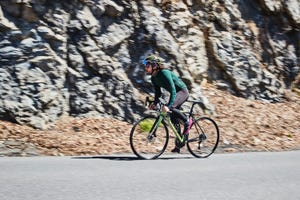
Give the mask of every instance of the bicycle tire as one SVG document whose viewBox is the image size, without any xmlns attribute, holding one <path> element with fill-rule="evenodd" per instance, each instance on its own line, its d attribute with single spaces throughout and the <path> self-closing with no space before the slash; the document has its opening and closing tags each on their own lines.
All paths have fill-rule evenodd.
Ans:
<svg viewBox="0 0 300 200">
<path fill-rule="evenodd" d="M 206 158 L 213 154 L 217 147 L 219 142 L 219 129 L 216 122 L 212 119 L 208 117 L 201 117 L 193 121 L 192 125 L 188 135 L 187 146 L 188 151 L 194 156 L 198 158 Z"/>
<path fill-rule="evenodd" d="M 156 121 L 157 121 L 158 117 L 150 116 L 146 116 L 141 119 L 135 123 L 131 130 L 130 135 L 130 145 L 133 152 L 138 158 L 145 159 L 155 159 L 159 157 L 165 150 L 167 146 L 169 138 L 169 135 L 166 123 L 163 120 L 162 122 L 158 127 L 155 132 L 155 134 L 153 138 L 147 138 L 149 134 L 149 133 Z"/>
</svg>

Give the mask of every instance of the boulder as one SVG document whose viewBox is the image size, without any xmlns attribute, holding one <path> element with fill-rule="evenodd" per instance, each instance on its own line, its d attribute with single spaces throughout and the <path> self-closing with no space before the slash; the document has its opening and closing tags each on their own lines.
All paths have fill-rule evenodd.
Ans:
<svg viewBox="0 0 300 200">
<path fill-rule="evenodd" d="M 84 0 L 64 1 L 54 0 L 49 3 L 44 0 L 1 0 L 0 8 L 0 118 L 42 129 L 46 128 L 54 122 L 67 115 L 84 117 L 91 116 L 107 116 L 131 122 L 144 113 L 143 101 L 147 95 L 153 95 L 153 88 L 141 65 L 141 60 L 151 53 L 156 54 L 162 58 L 165 65 L 179 76 L 187 83 L 192 99 L 201 99 L 212 115 L 215 111 L 214 106 L 202 92 L 201 85 L 205 82 L 210 82 L 220 88 L 240 97 L 271 102 L 284 101 L 291 89 L 297 93 L 299 86 L 299 4 L 298 0 L 274 1 L 265 0 L 255 1 L 166 1 Z"/>
</svg>

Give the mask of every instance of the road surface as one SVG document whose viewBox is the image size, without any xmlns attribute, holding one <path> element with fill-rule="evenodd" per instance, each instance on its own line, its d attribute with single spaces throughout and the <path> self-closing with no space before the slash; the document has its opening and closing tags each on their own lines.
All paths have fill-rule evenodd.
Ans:
<svg viewBox="0 0 300 200">
<path fill-rule="evenodd" d="M 300 200 L 300 151 L 285 152 L 238 153 L 230 154 L 215 154 L 206 159 L 197 159 L 187 155 L 163 155 L 159 160 L 138 160 L 132 155 L 119 155 L 88 157 L 34 157 L 20 158 L 4 157 L 0 158 L 0 200 L 112 200 L 117 199 L 124 200 L 128 199 L 149 200 L 227 200 Z"/>
</svg>

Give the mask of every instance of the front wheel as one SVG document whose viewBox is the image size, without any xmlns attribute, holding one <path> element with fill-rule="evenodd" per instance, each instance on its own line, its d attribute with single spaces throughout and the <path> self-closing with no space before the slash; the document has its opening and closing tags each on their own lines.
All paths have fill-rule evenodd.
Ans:
<svg viewBox="0 0 300 200">
<path fill-rule="evenodd" d="M 194 156 L 200 158 L 205 158 L 209 156 L 214 152 L 217 147 L 219 140 L 219 130 L 217 125 L 215 121 L 210 118 L 206 117 L 200 117 L 200 118 L 194 121 L 191 128 L 189 132 L 187 143 L 187 147 L 190 153 Z"/>
<path fill-rule="evenodd" d="M 164 152 L 166 148 L 168 143 L 169 135 L 167 127 L 163 120 L 159 125 L 156 126 L 158 117 L 157 117 L 148 116 L 141 119 L 135 123 L 131 131 L 130 136 L 130 142 L 131 148 L 135 155 L 143 159 L 153 159 L 157 158 Z"/>
</svg>

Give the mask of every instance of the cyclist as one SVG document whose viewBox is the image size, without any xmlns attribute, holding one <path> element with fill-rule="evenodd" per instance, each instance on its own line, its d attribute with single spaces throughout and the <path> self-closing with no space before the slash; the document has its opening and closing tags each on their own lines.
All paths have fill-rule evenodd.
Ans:
<svg viewBox="0 0 300 200">
<path fill-rule="evenodd" d="M 184 129 L 183 134 L 186 136 L 188 133 L 192 124 L 192 119 L 189 119 L 185 114 L 181 113 L 179 109 L 184 102 L 188 99 L 189 93 L 186 84 L 176 75 L 171 71 L 165 68 L 162 63 L 160 58 L 152 54 L 142 61 L 145 68 L 146 73 L 151 76 L 151 81 L 153 85 L 155 90 L 155 94 L 154 103 L 150 104 L 149 109 L 155 109 L 156 105 L 159 101 L 162 94 L 161 89 L 162 87 L 170 93 L 169 101 L 167 105 L 161 109 L 165 112 L 171 111 L 171 119 L 174 125 L 178 124 L 178 118 L 184 122 Z M 180 147 L 176 145 L 172 151 L 174 153 L 180 153 Z"/>
</svg>

